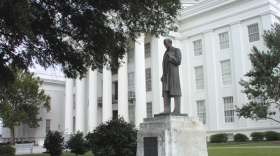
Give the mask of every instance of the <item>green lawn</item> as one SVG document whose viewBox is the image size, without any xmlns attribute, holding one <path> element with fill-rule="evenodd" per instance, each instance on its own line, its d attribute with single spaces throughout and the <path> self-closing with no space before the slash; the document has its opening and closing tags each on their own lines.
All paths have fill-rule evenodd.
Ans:
<svg viewBox="0 0 280 156">
<path fill-rule="evenodd" d="M 251 141 L 247 142 L 237 142 L 217 143 L 209 143 L 207 144 L 208 152 L 209 156 L 273 156 L 280 155 L 280 141 L 258 141 L 254 142 Z M 28 155 L 23 155 L 26 156 L 50 156 L 47 154 L 30 154 Z M 62 156 L 74 156 L 76 155 L 69 152 L 64 152 Z M 89 152 L 84 155 L 85 156 L 93 156 L 93 155 L 90 150 Z"/>
<path fill-rule="evenodd" d="M 218 143 L 207 143 L 207 147 L 208 149 L 215 148 L 233 147 L 246 147 L 263 146 L 279 146 L 280 148 L 280 141 L 248 141 L 246 142 L 234 142 Z"/>
</svg>

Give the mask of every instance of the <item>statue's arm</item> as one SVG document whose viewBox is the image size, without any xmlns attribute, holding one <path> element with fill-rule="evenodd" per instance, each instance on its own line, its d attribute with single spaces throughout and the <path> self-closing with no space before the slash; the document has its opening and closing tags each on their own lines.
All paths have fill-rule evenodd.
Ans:
<svg viewBox="0 0 280 156">
<path fill-rule="evenodd" d="M 175 53 L 175 55 L 173 55 L 169 54 L 169 62 L 173 63 L 173 64 L 178 66 L 179 65 L 181 64 L 181 53 L 180 49 L 177 49 Z"/>
</svg>

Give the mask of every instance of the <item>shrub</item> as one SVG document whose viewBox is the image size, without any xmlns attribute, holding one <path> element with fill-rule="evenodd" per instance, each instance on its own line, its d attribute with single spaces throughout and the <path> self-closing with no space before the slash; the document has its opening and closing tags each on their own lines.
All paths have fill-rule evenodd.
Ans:
<svg viewBox="0 0 280 156">
<path fill-rule="evenodd" d="M 25 141 L 22 143 L 32 143 L 29 141 Z"/>
<path fill-rule="evenodd" d="M 246 135 L 239 133 L 238 133 L 234 135 L 234 141 L 239 142 L 245 142 L 249 139 Z"/>
<path fill-rule="evenodd" d="M 76 155 L 77 156 L 78 154 L 80 155 L 84 155 L 87 151 L 86 146 L 86 142 L 83 137 L 83 133 L 79 131 L 78 131 L 75 133 L 70 135 L 70 138 L 67 143 L 69 148 L 71 149 L 71 153 L 75 153 Z"/>
<path fill-rule="evenodd" d="M 62 154 L 63 146 L 64 137 L 63 137 L 61 132 L 55 131 L 49 131 L 46 136 L 44 142 L 44 148 L 46 148 L 46 152 L 50 154 L 52 156 L 57 156 Z"/>
<path fill-rule="evenodd" d="M 134 124 L 126 122 L 125 121 L 122 117 L 118 117 L 110 120 L 105 123 L 100 125 L 94 129 L 93 133 L 89 132 L 86 136 L 86 138 L 88 146 L 94 155 L 95 156 L 134 156 L 136 155 L 137 141 L 137 129 L 136 129 Z"/>
<path fill-rule="evenodd" d="M 264 138 L 264 133 L 260 132 L 253 132 L 249 135 L 251 136 L 253 141 L 263 140 Z"/>
<path fill-rule="evenodd" d="M 210 138 L 210 142 L 213 143 L 227 142 L 228 141 L 228 137 L 227 134 L 223 133 L 218 133 L 220 134 L 211 135 Z"/>
<path fill-rule="evenodd" d="M 11 147 L 13 146 L 7 145 L 2 145 L 4 146 L 0 146 L 0 155 L 3 156 L 1 155 L 5 156 L 14 155 L 15 153 L 15 148 Z"/>
<path fill-rule="evenodd" d="M 274 131 L 266 131 L 264 135 L 265 135 L 266 140 L 280 140 L 280 134 Z"/>
</svg>

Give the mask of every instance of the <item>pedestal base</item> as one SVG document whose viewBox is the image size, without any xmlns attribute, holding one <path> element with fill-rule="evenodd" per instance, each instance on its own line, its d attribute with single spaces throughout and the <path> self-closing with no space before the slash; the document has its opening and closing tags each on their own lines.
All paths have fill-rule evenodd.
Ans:
<svg viewBox="0 0 280 156">
<path fill-rule="evenodd" d="M 162 116 L 158 116 L 151 118 L 145 118 L 143 123 L 140 124 L 140 128 L 137 134 L 137 156 L 187 156 L 185 155 L 192 156 L 208 156 L 206 144 L 206 137 L 204 128 L 202 123 L 195 117 L 188 117 L 185 115 L 181 116 L 171 115 L 166 115 Z"/>
</svg>

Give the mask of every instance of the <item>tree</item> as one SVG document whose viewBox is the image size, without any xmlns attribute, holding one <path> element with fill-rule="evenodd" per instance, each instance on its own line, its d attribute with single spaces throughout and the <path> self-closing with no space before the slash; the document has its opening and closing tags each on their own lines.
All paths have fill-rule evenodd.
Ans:
<svg viewBox="0 0 280 156">
<path fill-rule="evenodd" d="M 70 138 L 67 143 L 68 143 L 69 148 L 71 149 L 71 153 L 75 153 L 76 155 L 77 156 L 78 154 L 83 155 L 87 152 L 86 143 L 86 142 L 83 136 L 83 132 L 78 131 L 75 133 L 70 135 Z"/>
<path fill-rule="evenodd" d="M 262 119 L 270 119 L 276 122 L 280 122 L 271 116 L 276 114 L 276 112 L 271 110 L 271 106 L 277 108 L 279 107 L 280 89 L 280 65 L 279 67 L 280 59 L 280 25 L 275 23 L 271 30 L 265 30 L 263 37 L 265 45 L 268 50 L 266 51 L 262 51 L 258 50 L 258 48 L 254 46 L 251 53 L 249 55 L 253 68 L 249 72 L 244 75 L 250 79 L 247 81 L 243 79 L 238 83 L 245 88 L 242 92 L 246 94 L 251 101 L 240 108 L 236 106 L 236 111 L 238 116 L 257 120 Z"/>
<path fill-rule="evenodd" d="M 3 83 L 11 80 L 12 74 L 7 66 L 8 62 L 22 69 L 33 66 L 34 62 L 46 68 L 53 66 L 59 65 L 67 77 L 77 78 L 77 76 L 84 77 L 89 67 L 93 70 L 99 68 L 106 64 L 111 65 L 108 67 L 114 69 L 119 66 L 121 62 L 115 60 L 123 58 L 126 50 L 128 39 L 133 41 L 143 33 L 153 35 L 157 37 L 160 35 L 165 36 L 171 31 L 176 31 L 177 27 L 173 19 L 178 15 L 181 4 L 181 0 L 149 0 L 145 1 L 141 0 L 64 0 L 0 0 L 0 78 Z"/>
<path fill-rule="evenodd" d="M 62 155 L 63 145 L 64 138 L 62 133 L 57 131 L 48 131 L 47 135 L 45 137 L 44 144 L 44 148 L 46 148 L 46 152 L 50 154 L 52 156 L 57 156 Z"/>
<path fill-rule="evenodd" d="M 90 131 L 86 136 L 87 143 L 92 152 L 95 156 L 135 156 L 136 154 L 137 142 L 137 129 L 136 129 L 134 124 L 126 122 L 125 122 L 123 118 L 117 117 L 118 118 L 113 118 L 105 123 L 100 125 L 94 129 L 92 133 Z"/>
<path fill-rule="evenodd" d="M 2 85 L 0 83 L 0 118 L 2 119 L 3 127 L 8 127 L 11 131 L 11 144 L 14 144 L 15 132 L 15 126 L 19 126 L 22 124 L 27 124 L 31 128 L 35 128 L 39 126 L 38 121 L 42 121 L 42 118 L 37 116 L 39 113 L 40 106 L 44 108 L 48 111 L 50 110 L 49 101 L 50 97 L 49 95 L 45 95 L 44 90 L 39 90 L 39 85 L 37 84 L 42 83 L 39 77 L 35 78 L 33 73 L 25 72 L 22 70 L 17 68 L 13 68 L 10 66 L 8 66 L 13 73 L 16 80 L 12 83 L 9 83 L 8 86 Z"/>
</svg>

